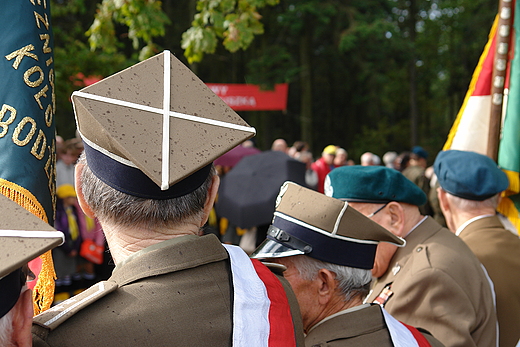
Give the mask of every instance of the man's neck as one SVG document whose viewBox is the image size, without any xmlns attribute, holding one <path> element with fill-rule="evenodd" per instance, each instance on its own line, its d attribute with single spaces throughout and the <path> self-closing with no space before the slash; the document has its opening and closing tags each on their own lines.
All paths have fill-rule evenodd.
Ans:
<svg viewBox="0 0 520 347">
<path fill-rule="evenodd" d="M 452 211 L 452 222 L 453 226 L 449 229 L 455 233 L 459 228 L 461 226 L 468 221 L 473 218 L 485 215 L 495 215 L 496 213 L 495 209 L 489 208 L 491 209 L 485 209 L 465 210 L 457 209 L 456 211 Z"/>
<path fill-rule="evenodd" d="M 183 225 L 185 226 L 169 229 L 162 229 L 152 230 L 144 228 L 131 228 L 108 225 L 101 223 L 107 240 L 111 255 L 116 265 L 129 256 L 141 250 L 158 243 L 178 237 L 188 235 L 199 235 L 200 231 L 198 227 L 194 225 Z"/>
<path fill-rule="evenodd" d="M 320 314 L 314 322 L 307 328 L 305 332 L 307 333 L 322 322 L 327 319 L 327 317 L 331 316 L 337 313 L 348 309 L 353 307 L 358 306 L 363 304 L 362 299 L 358 296 L 355 297 L 348 301 L 343 301 L 342 298 L 344 296 L 338 296 L 335 300 L 329 302 L 327 306 L 323 308 Z"/>
</svg>

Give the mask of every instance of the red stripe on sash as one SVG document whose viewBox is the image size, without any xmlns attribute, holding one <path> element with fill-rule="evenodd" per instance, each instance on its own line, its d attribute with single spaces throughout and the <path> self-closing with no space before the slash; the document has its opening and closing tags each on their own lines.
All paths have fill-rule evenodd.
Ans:
<svg viewBox="0 0 520 347">
<path fill-rule="evenodd" d="M 251 259 L 253 265 L 259 277 L 265 285 L 270 302 L 269 315 L 270 328 L 269 341 L 269 347 L 296 347 L 296 342 L 294 334 L 294 328 L 289 303 L 283 287 L 278 279 L 266 266 L 256 259 Z"/>
<path fill-rule="evenodd" d="M 402 322 L 399 322 L 402 324 L 412 333 L 419 346 L 420 347 L 431 347 L 431 346 L 426 338 L 422 335 L 420 331 L 414 327 L 406 324 Z"/>
</svg>

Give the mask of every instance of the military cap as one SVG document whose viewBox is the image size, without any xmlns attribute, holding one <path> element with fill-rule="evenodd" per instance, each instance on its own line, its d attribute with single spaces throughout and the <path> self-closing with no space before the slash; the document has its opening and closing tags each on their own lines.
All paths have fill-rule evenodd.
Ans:
<svg viewBox="0 0 520 347">
<path fill-rule="evenodd" d="M 208 177 L 213 160 L 255 134 L 255 129 L 251 127 L 220 98 L 215 94 L 190 70 L 167 50 L 161 53 L 72 94 L 78 130 L 84 142 L 87 162 L 93 173 L 106 184 L 122 192 L 139 197 L 155 199 L 167 199 L 182 196 L 198 188 Z"/>
<path fill-rule="evenodd" d="M 426 203 L 427 198 L 424 192 L 412 182 L 395 169 L 379 166 L 345 166 L 333 169 L 327 176 L 325 182 L 325 195 L 351 202 L 376 203 L 386 203 L 392 201 L 407 203 L 413 205 L 420 206 Z"/>
<path fill-rule="evenodd" d="M 348 202 L 338 200 L 287 181 L 282 187 L 276 201 L 276 208 L 272 222 L 268 230 L 267 238 L 250 257 L 259 259 L 284 257 L 296 255 L 306 255 L 315 259 L 339 265 L 365 269 L 372 269 L 378 242 L 387 242 L 400 246 L 405 244 L 404 239 L 396 236 L 349 206 Z"/>
<path fill-rule="evenodd" d="M 411 151 L 413 153 L 419 157 L 426 159 L 428 158 L 428 152 L 425 150 L 420 146 L 414 146 Z"/>
<path fill-rule="evenodd" d="M 440 186 L 447 192 L 458 197 L 470 200 L 483 201 L 507 189 L 509 182 L 507 176 L 497 165 L 492 159 L 486 156 L 475 152 L 455 150 L 447 150 L 439 153 L 434 163 L 434 171 L 437 176 Z"/>
<path fill-rule="evenodd" d="M 18 300 L 22 288 L 26 282 L 26 277 L 25 270 L 27 262 L 37 257 L 47 251 L 63 243 L 64 237 L 63 233 L 59 232 L 25 209 L 5 196 L 0 194 L 0 209 L 3 215 L 0 233 L 0 298 L 0 317 L 2 317 L 11 310 Z"/>
</svg>

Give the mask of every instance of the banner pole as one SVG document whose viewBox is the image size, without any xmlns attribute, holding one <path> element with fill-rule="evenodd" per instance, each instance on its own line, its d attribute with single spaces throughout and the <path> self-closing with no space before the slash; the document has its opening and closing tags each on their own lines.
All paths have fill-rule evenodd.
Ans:
<svg viewBox="0 0 520 347">
<path fill-rule="evenodd" d="M 513 9 L 512 8 L 513 0 L 500 0 L 499 5 L 499 20 L 498 25 L 496 47 L 493 70 L 491 93 L 492 97 L 488 138 L 487 155 L 497 162 L 500 138 L 500 132 L 502 120 L 502 116 L 504 87 L 508 62 L 508 54 L 510 49 L 512 18 Z"/>
</svg>

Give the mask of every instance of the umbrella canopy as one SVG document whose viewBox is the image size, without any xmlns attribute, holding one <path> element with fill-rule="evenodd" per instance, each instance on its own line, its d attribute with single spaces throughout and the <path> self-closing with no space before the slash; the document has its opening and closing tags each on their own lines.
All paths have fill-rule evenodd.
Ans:
<svg viewBox="0 0 520 347">
<path fill-rule="evenodd" d="M 215 160 L 214 163 L 217 167 L 217 165 L 223 166 L 234 167 L 243 157 L 260 153 L 261 151 L 254 147 L 244 147 L 241 145 L 236 146 L 236 147 L 225 153 Z"/>
<path fill-rule="evenodd" d="M 305 175 L 306 167 L 304 163 L 298 161 L 279 151 L 266 151 L 261 153 L 245 157 L 223 177 L 219 190 L 219 195 L 216 210 L 217 214 L 226 218 L 232 223 L 242 228 L 247 228 L 270 223 L 273 217 L 276 198 L 283 183 L 289 181 L 305 186 Z"/>
</svg>

